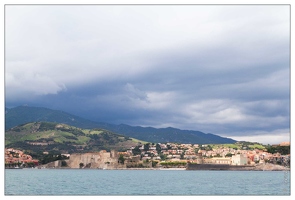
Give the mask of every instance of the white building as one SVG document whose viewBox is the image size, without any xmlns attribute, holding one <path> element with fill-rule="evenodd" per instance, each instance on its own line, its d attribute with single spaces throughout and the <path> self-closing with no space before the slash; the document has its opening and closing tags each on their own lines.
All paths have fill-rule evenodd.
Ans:
<svg viewBox="0 0 295 200">
<path fill-rule="evenodd" d="M 246 155 L 240 154 L 236 154 L 238 155 L 233 155 L 232 158 L 232 165 L 247 165 L 248 159 Z"/>
<path fill-rule="evenodd" d="M 255 155 L 254 156 L 254 162 L 259 162 L 260 158 L 261 157 L 257 154 Z"/>
</svg>

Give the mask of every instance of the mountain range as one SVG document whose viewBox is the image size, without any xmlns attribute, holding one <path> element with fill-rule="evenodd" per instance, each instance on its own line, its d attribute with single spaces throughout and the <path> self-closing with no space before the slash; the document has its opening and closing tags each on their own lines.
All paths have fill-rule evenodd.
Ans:
<svg viewBox="0 0 295 200">
<path fill-rule="evenodd" d="M 219 136 L 214 134 L 191 130 L 182 130 L 175 128 L 170 127 L 166 128 L 140 127 L 142 126 L 132 126 L 124 124 L 117 125 L 108 123 L 98 122 L 93 121 L 58 110 L 54 110 L 46 108 L 39 107 L 21 106 L 11 108 L 5 108 L 5 130 L 7 131 L 13 127 L 17 126 L 31 122 L 52 122 L 65 124 L 85 129 L 92 129 L 96 128 L 108 130 L 117 134 L 123 135 L 127 137 L 135 138 L 140 140 L 145 141 L 157 143 L 163 143 L 170 142 L 177 143 L 200 144 L 226 144 L 235 143 L 236 141 L 232 139 Z"/>
</svg>

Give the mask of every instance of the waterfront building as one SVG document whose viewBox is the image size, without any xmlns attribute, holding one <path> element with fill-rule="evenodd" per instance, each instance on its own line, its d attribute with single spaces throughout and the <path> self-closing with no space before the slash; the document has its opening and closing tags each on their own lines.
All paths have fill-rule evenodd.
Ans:
<svg viewBox="0 0 295 200">
<path fill-rule="evenodd" d="M 233 155 L 232 158 L 232 165 L 247 165 L 248 161 L 248 159 L 246 155 L 242 154 L 236 154 L 238 155 Z"/>
<path fill-rule="evenodd" d="M 217 164 L 229 164 L 230 165 L 232 161 L 233 160 L 229 157 L 224 157 L 226 158 L 220 157 L 216 157 L 212 158 L 212 163 Z"/>
</svg>

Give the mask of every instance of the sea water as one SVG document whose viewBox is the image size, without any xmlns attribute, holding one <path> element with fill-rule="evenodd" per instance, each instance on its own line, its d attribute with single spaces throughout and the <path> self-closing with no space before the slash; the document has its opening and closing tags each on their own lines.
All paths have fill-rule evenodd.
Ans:
<svg viewBox="0 0 295 200">
<path fill-rule="evenodd" d="M 39 195 L 89 195 L 93 196 L 98 195 L 169 195 L 264 195 L 290 195 L 290 171 L 199 171 L 177 170 L 106 170 L 82 169 L 5 169 L 5 195 L 28 195 L 32 196 Z"/>
</svg>

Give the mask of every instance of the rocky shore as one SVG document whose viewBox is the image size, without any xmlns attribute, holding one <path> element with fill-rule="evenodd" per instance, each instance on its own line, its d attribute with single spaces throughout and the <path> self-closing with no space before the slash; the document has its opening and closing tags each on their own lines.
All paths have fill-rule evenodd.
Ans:
<svg viewBox="0 0 295 200">
<path fill-rule="evenodd" d="M 253 170 L 258 171 L 290 171 L 290 168 L 289 167 L 285 167 L 280 165 L 270 164 L 272 163 L 268 163 L 264 164 L 260 164 L 254 167 Z"/>
</svg>

